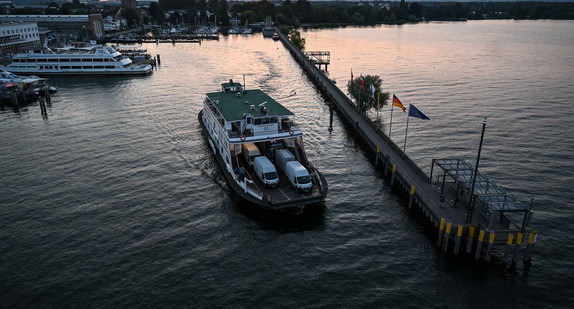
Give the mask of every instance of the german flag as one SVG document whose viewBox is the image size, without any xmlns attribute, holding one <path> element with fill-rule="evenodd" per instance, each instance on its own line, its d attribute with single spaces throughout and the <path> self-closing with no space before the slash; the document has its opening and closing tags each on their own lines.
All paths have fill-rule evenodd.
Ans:
<svg viewBox="0 0 574 309">
<path fill-rule="evenodd" d="M 400 108 L 404 111 L 402 112 L 406 112 L 406 108 L 405 108 L 400 100 L 393 94 L 393 106 L 401 107 Z"/>
</svg>

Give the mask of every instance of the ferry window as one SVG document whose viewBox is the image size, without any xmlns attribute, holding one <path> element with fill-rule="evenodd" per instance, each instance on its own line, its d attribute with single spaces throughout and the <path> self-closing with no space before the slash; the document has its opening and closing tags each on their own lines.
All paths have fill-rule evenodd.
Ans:
<svg viewBox="0 0 574 309">
<path fill-rule="evenodd" d="M 113 69 L 116 67 L 112 66 L 105 66 L 106 69 Z"/>
<path fill-rule="evenodd" d="M 82 69 L 82 67 L 80 66 L 72 66 L 72 69 Z"/>
<path fill-rule="evenodd" d="M 70 66 L 60 66 L 61 69 L 70 69 Z"/>
<path fill-rule="evenodd" d="M 87 59 L 83 59 L 80 61 L 85 62 L 91 62 L 94 60 L 90 59 L 89 59 L 85 58 Z"/>
<path fill-rule="evenodd" d="M 269 120 L 271 119 L 268 118 L 263 118 L 262 121 L 263 124 L 269 124 Z"/>
<path fill-rule="evenodd" d="M 255 119 L 255 125 L 260 125 L 262 123 L 261 119 Z"/>
<path fill-rule="evenodd" d="M 46 59 L 37 59 L 37 62 L 48 62 L 48 60 Z"/>
<path fill-rule="evenodd" d="M 252 124 L 253 122 L 253 118 L 251 117 L 247 117 L 246 120 L 247 124 Z"/>
<path fill-rule="evenodd" d="M 277 123 L 278 122 L 278 118 L 277 117 L 273 117 L 270 119 L 270 123 Z"/>
</svg>

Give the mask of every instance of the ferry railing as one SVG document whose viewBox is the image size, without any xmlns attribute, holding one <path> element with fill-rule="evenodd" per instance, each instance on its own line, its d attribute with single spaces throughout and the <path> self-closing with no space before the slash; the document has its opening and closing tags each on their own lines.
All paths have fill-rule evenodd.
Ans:
<svg viewBox="0 0 574 309">
<path fill-rule="evenodd" d="M 243 181 L 239 179 L 237 175 L 233 172 L 229 165 L 230 164 L 226 164 L 227 169 L 230 174 L 231 174 L 233 178 L 240 186 L 244 191 L 244 192 L 249 194 L 255 197 L 260 200 L 264 199 L 263 198 L 262 192 L 259 191 L 255 185 L 253 181 L 250 180 L 244 176 Z"/>
</svg>

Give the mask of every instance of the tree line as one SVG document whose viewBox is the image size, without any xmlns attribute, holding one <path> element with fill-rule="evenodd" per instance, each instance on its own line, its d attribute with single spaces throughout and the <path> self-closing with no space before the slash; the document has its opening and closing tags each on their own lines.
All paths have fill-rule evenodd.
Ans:
<svg viewBox="0 0 574 309">
<path fill-rule="evenodd" d="M 574 3 L 524 2 L 466 2 L 462 3 L 444 2 L 407 2 L 403 0 L 397 3 L 381 2 L 360 3 L 352 2 L 310 2 L 306 0 L 286 0 L 280 5 L 275 5 L 267 0 L 239 3 L 230 8 L 227 0 L 159 0 L 159 2 L 152 2 L 147 10 L 149 15 L 143 20 L 135 9 L 123 8 L 121 14 L 127 18 L 130 26 L 136 23 L 166 22 L 191 24 L 217 21 L 220 26 L 230 26 L 230 16 L 238 18 L 241 22 L 260 22 L 270 15 L 278 26 L 299 28 L 302 24 L 329 26 L 350 25 L 400 24 L 409 22 L 488 19 L 574 19 Z M 105 16 L 117 14 L 118 7 L 106 6 L 102 8 L 82 3 L 78 0 L 62 4 L 47 1 L 48 9 L 32 8 L 2 8 L 4 14 L 36 15 L 41 14 L 61 14 L 66 15 L 100 13 Z"/>
</svg>

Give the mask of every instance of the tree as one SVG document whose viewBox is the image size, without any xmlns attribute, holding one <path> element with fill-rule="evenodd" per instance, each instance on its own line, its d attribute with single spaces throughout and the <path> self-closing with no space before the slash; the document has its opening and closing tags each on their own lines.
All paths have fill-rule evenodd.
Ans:
<svg viewBox="0 0 574 309">
<path fill-rule="evenodd" d="M 150 15 L 155 21 L 162 22 L 165 16 L 165 15 L 160 6 L 157 2 L 151 2 L 149 7 L 149 11 Z"/>
<path fill-rule="evenodd" d="M 350 94 L 352 99 L 354 99 L 359 109 L 365 112 L 371 109 L 381 109 L 383 106 L 388 104 L 389 98 L 389 92 L 383 92 L 381 78 L 377 75 L 367 75 L 363 76 L 364 86 L 363 90 L 363 83 L 361 83 L 361 77 L 358 77 L 353 80 L 348 82 L 347 89 Z M 374 97 L 371 89 L 372 84 L 375 89 Z M 377 103 L 378 93 L 380 94 L 379 106 Z"/>
<path fill-rule="evenodd" d="M 289 36 L 292 43 L 301 50 L 304 50 L 305 48 L 305 39 L 300 37 L 300 32 L 295 30 L 291 30 L 289 33 Z"/>
<path fill-rule="evenodd" d="M 140 17 L 136 9 L 134 8 L 123 7 L 121 11 L 121 15 L 126 18 L 128 25 L 128 27 L 133 27 L 135 24 L 140 22 Z"/>
</svg>

